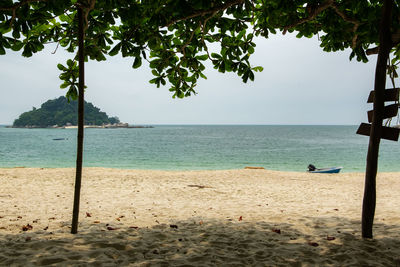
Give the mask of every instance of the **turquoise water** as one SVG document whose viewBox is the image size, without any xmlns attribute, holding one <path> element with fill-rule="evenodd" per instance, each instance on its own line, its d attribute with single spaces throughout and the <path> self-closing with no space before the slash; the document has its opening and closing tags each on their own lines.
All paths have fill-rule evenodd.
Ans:
<svg viewBox="0 0 400 267">
<path fill-rule="evenodd" d="M 271 170 L 294 171 L 305 171 L 308 164 L 312 163 L 318 167 L 343 166 L 343 171 L 352 172 L 365 172 L 365 162 L 368 143 L 368 137 L 356 135 L 356 126 L 177 126 L 171 125 L 140 129 L 85 129 L 84 166 L 110 167 L 116 168 L 175 170 L 224 169 L 238 169 L 248 166 L 261 166 Z M 17 166 L 34 167 L 75 167 L 76 129 L 17 129 L 1 127 L 0 132 L 0 167 L 13 167 Z M 381 145 L 379 171 L 400 171 L 400 143 L 382 140 Z M 57 141 L 53 138 L 65 138 L 66 140 Z"/>
</svg>

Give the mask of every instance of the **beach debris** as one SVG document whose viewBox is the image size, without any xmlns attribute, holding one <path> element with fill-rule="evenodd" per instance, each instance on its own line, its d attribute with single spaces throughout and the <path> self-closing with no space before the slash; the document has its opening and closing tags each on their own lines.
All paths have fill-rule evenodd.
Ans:
<svg viewBox="0 0 400 267">
<path fill-rule="evenodd" d="M 101 222 L 97 220 L 93 222 L 93 223 L 97 224 Z"/>
<path fill-rule="evenodd" d="M 131 226 L 128 228 L 134 229 L 138 229 L 140 227 L 136 226 Z"/>
<path fill-rule="evenodd" d="M 326 240 L 331 241 L 337 239 L 335 237 L 327 235 Z"/>
<path fill-rule="evenodd" d="M 243 219 L 243 217 L 241 215 L 238 220 L 238 221 L 242 221 Z"/>
<path fill-rule="evenodd" d="M 24 231 L 32 230 L 33 228 L 34 227 L 29 224 L 25 225 L 22 227 L 23 232 Z"/>
<path fill-rule="evenodd" d="M 336 208 L 333 210 L 338 211 L 340 210 Z"/>
<path fill-rule="evenodd" d="M 55 217 L 51 217 L 51 218 L 48 219 L 50 220 L 55 220 L 56 218 Z"/>
<path fill-rule="evenodd" d="M 308 242 L 308 245 L 315 247 L 318 247 L 320 245 L 316 242 L 310 242 L 312 241 Z"/>
<path fill-rule="evenodd" d="M 203 225 L 205 223 L 201 220 L 199 223 L 199 225 Z"/>
<path fill-rule="evenodd" d="M 16 218 L 21 219 L 22 219 L 22 216 L 19 216 Z"/>
<path fill-rule="evenodd" d="M 92 217 L 92 215 L 88 212 L 86 212 L 86 217 Z"/>
<path fill-rule="evenodd" d="M 5 230 L 7 228 L 3 226 L 0 227 L 1 230 Z"/>
<path fill-rule="evenodd" d="M 171 223 L 170 228 L 177 229 L 178 229 L 178 226 L 176 225 L 172 224 Z"/>
<path fill-rule="evenodd" d="M 107 230 L 113 231 L 111 230 L 116 230 L 119 228 L 110 227 L 112 226 L 107 226 Z"/>
<path fill-rule="evenodd" d="M 197 187 L 198 189 L 211 188 L 213 188 L 211 186 L 197 185 L 187 185 L 187 187 Z"/>
<path fill-rule="evenodd" d="M 39 219 L 36 219 L 31 222 L 33 223 L 38 223 Z"/>
<path fill-rule="evenodd" d="M 247 166 L 243 169 L 261 169 L 265 170 L 265 168 L 263 167 L 249 166 Z"/>
<path fill-rule="evenodd" d="M 278 234 L 281 234 L 281 230 L 276 228 L 275 228 L 270 231 L 274 232 Z"/>
<path fill-rule="evenodd" d="M 49 226 L 45 226 L 47 227 L 43 228 L 44 231 L 48 230 Z"/>
</svg>

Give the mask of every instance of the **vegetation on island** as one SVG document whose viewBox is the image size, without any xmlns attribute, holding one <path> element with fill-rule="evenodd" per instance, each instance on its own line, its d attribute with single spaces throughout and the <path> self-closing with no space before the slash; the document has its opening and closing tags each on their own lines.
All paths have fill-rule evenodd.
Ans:
<svg viewBox="0 0 400 267">
<path fill-rule="evenodd" d="M 30 111 L 22 113 L 13 123 L 13 127 L 36 127 L 43 128 L 56 126 L 77 125 L 78 104 L 77 101 L 68 101 L 66 97 L 62 96 L 56 99 L 49 100 L 42 104 L 40 108 L 34 108 Z M 106 113 L 101 111 L 91 103 L 85 101 L 84 105 L 85 111 L 84 121 L 85 119 L 85 125 L 93 125 L 112 124 L 121 122 L 117 117 L 109 117 Z"/>
</svg>

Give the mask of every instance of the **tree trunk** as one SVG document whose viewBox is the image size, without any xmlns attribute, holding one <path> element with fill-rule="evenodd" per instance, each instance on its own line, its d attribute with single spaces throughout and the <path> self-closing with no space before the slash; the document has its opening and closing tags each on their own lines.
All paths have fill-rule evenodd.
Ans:
<svg viewBox="0 0 400 267">
<path fill-rule="evenodd" d="M 372 238 L 373 236 L 372 232 L 376 201 L 376 177 L 378 166 L 378 158 L 382 127 L 383 119 L 384 101 L 384 97 L 386 81 L 386 68 L 388 58 L 392 44 L 390 31 L 391 17 L 391 13 L 393 4 L 393 0 L 385 0 L 382 9 L 382 17 L 380 25 L 379 50 L 375 74 L 375 81 L 374 86 L 375 96 L 373 106 L 373 118 L 371 128 L 368 151 L 367 157 L 367 161 L 364 193 L 362 213 L 362 238 Z"/>
<path fill-rule="evenodd" d="M 77 147 L 76 170 L 75 188 L 74 195 L 73 214 L 71 232 L 73 234 L 77 234 L 79 213 L 80 197 L 81 184 L 82 172 L 83 150 L 84 128 L 84 21 L 82 8 L 78 7 L 78 41 L 79 45 L 78 52 L 79 67 L 78 102 L 78 124 Z"/>
</svg>

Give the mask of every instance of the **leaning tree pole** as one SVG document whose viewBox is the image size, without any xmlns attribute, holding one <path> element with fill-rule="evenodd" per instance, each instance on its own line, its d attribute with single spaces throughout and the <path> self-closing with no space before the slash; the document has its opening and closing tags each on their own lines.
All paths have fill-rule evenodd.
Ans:
<svg viewBox="0 0 400 267">
<path fill-rule="evenodd" d="M 84 129 L 84 31 L 85 33 L 84 24 L 84 13 L 82 7 L 78 6 L 78 51 L 79 72 L 78 95 L 78 123 L 77 146 L 76 173 L 74 197 L 72 222 L 71 231 L 72 234 L 77 234 L 79 214 L 80 198 L 81 183 L 82 173 L 83 149 Z"/>
<path fill-rule="evenodd" d="M 386 110 L 384 103 L 387 100 L 385 87 L 386 83 L 386 74 L 388 57 L 393 44 L 392 44 L 390 28 L 391 26 L 392 16 L 393 0 L 385 0 L 382 9 L 382 16 L 380 25 L 379 44 L 379 49 L 375 73 L 374 91 L 372 92 L 373 100 L 373 104 L 372 121 L 371 125 L 364 125 L 369 132 L 369 143 L 366 166 L 365 182 L 362 213 L 362 238 L 372 238 L 373 236 L 372 230 L 376 203 L 376 178 L 378 167 L 378 159 L 380 140 L 381 138 L 385 138 L 386 132 L 390 131 L 390 128 L 382 126 L 383 120 L 388 116 L 385 116 Z M 361 125 L 358 131 L 362 128 Z"/>
</svg>

